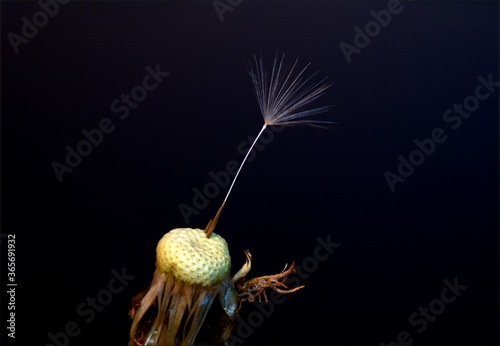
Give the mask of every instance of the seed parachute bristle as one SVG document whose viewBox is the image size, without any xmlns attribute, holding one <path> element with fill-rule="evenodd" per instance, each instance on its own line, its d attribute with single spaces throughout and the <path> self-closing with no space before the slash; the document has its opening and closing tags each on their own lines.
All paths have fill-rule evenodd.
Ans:
<svg viewBox="0 0 500 346">
<path fill-rule="evenodd" d="M 323 95 L 332 84 L 325 83 L 327 77 L 317 82 L 311 82 L 313 78 L 318 72 L 313 73 L 307 78 L 305 73 L 310 63 L 297 73 L 297 67 L 299 59 L 297 58 L 291 68 L 287 69 L 283 66 L 284 64 L 285 55 L 281 54 L 281 59 L 278 64 L 278 55 L 275 57 L 270 79 L 265 71 L 263 57 L 258 60 L 256 55 L 250 65 L 249 72 L 253 82 L 256 96 L 264 119 L 265 125 L 274 126 L 278 125 L 282 126 L 307 125 L 324 127 L 318 124 L 330 124 L 333 122 L 303 119 L 301 119 L 309 116 L 325 112 L 329 110 L 332 106 L 325 106 L 312 109 L 304 109 L 304 107 Z"/>
</svg>

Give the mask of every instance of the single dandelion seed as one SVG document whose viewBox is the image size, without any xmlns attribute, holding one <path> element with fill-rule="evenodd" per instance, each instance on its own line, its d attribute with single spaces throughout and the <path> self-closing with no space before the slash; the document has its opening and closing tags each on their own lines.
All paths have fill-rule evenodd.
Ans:
<svg viewBox="0 0 500 346">
<path fill-rule="evenodd" d="M 326 82 L 326 77 L 319 81 L 313 83 L 313 78 L 317 75 L 318 70 L 307 77 L 306 72 L 311 63 L 299 70 L 297 66 L 300 59 L 297 58 L 291 68 L 287 69 L 284 65 L 285 56 L 283 52 L 279 61 L 278 53 L 275 57 L 270 77 L 266 72 L 262 53 L 259 60 L 256 55 L 250 62 L 249 73 L 252 79 L 257 100 L 264 120 L 264 124 L 245 156 L 214 219 L 210 220 L 205 229 L 208 237 L 213 232 L 222 211 L 242 168 L 254 146 L 264 131 L 269 126 L 284 126 L 305 125 L 324 128 L 326 124 L 332 124 L 333 122 L 303 119 L 316 114 L 327 112 L 332 106 L 323 106 L 307 110 L 306 106 L 310 104 L 325 93 L 332 84 Z"/>
</svg>

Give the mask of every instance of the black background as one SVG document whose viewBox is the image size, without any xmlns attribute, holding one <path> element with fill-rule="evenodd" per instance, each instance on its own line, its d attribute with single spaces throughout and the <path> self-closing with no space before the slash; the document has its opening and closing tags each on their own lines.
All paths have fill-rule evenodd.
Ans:
<svg viewBox="0 0 500 346">
<path fill-rule="evenodd" d="M 244 62 L 262 51 L 269 67 L 277 49 L 286 53 L 289 62 L 296 58 L 335 83 L 317 105 L 334 104 L 332 111 L 314 118 L 338 122 L 328 130 L 305 127 L 286 128 L 244 167 L 216 230 L 229 242 L 234 272 L 244 263 L 243 250 L 250 249 L 253 255 L 252 276 L 276 273 L 293 259 L 299 264 L 313 253 L 319 236 L 342 245 L 303 282 L 307 288 L 291 296 L 246 339 L 246 344 L 376 344 L 393 342 L 401 331 L 409 331 L 415 345 L 454 344 L 472 345 L 498 344 L 498 88 L 455 130 L 442 120 L 444 111 L 473 94 L 480 76 L 498 81 L 498 2 L 402 2 L 403 10 L 347 64 L 339 43 L 353 44 L 356 26 L 362 28 L 373 18 L 369 11 L 386 9 L 388 2 L 245 1 L 219 18 L 211 2 L 69 2 L 15 54 L 7 33 L 21 34 L 22 17 L 31 18 L 40 8 L 36 2 L 1 2 L 2 58 L 2 234 L 16 234 L 16 340 L 8 339 L 2 314 L 2 340 L 12 344 L 48 344 L 48 334 L 61 332 L 68 321 L 75 321 L 82 330 L 69 344 L 126 344 L 131 321 L 127 315 L 130 299 L 149 284 L 153 274 L 156 242 L 170 229 L 180 227 L 204 227 L 220 205 L 227 187 L 187 223 L 178 210 L 179 203 L 192 204 L 193 188 L 202 189 L 211 179 L 207 173 L 223 171 L 228 160 L 242 160 L 237 145 L 257 134 L 263 124 Z M 50 165 L 55 161 L 64 163 L 67 145 L 74 148 L 84 137 L 80 131 L 94 129 L 102 118 L 110 118 L 117 127 L 60 183 Z M 413 140 L 428 138 L 434 128 L 443 128 L 448 138 L 392 193 L 383 175 L 385 171 L 397 172 L 399 154 L 406 158 L 416 147 Z M 171 73 L 124 121 L 109 109 L 112 102 L 141 83 L 147 65 Z M 420 334 L 407 317 L 441 296 L 445 280 L 456 279 L 468 288 Z M 115 269 L 136 277 L 87 325 L 75 307 L 107 286 Z M 2 237 L 2 263 L 6 264 L 5 241 Z M 255 309 L 250 303 L 242 311 L 243 317 Z"/>
</svg>

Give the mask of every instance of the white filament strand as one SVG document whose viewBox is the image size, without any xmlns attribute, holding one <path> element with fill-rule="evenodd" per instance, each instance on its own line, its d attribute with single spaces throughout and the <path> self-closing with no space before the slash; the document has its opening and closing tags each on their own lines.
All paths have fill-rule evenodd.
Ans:
<svg viewBox="0 0 500 346">
<path fill-rule="evenodd" d="M 261 135 L 267 126 L 267 124 L 264 124 L 264 125 L 257 136 L 253 142 L 251 146 L 247 152 L 235 176 L 227 194 L 225 198 L 223 203 L 225 203 L 226 202 L 239 174 L 242 168 L 254 146 Z"/>
</svg>

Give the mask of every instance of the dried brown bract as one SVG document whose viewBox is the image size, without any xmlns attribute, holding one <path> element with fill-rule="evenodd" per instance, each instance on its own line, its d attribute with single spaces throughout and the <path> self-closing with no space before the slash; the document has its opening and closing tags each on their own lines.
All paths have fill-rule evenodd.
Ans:
<svg viewBox="0 0 500 346">
<path fill-rule="evenodd" d="M 266 289 L 270 289 L 282 294 L 287 294 L 295 292 L 303 288 L 304 285 L 293 288 L 290 289 L 285 283 L 288 278 L 295 270 L 294 261 L 287 270 L 284 270 L 279 274 L 263 276 L 252 279 L 241 284 L 236 284 L 241 302 L 246 302 L 244 301 L 253 302 L 257 298 L 259 302 L 262 302 L 262 295 L 264 300 L 267 304 L 268 300 L 266 293 Z"/>
</svg>

